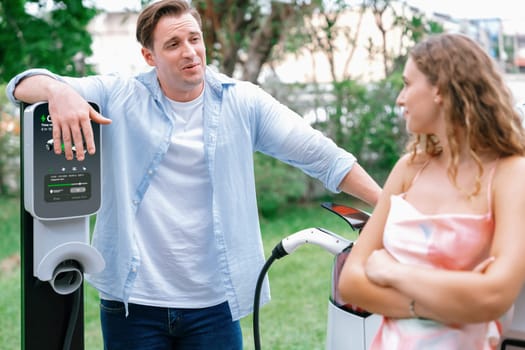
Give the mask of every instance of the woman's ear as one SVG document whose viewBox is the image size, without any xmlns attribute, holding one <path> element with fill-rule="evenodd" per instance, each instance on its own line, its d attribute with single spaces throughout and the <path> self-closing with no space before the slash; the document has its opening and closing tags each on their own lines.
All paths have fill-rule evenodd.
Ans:
<svg viewBox="0 0 525 350">
<path fill-rule="evenodd" d="M 441 94 L 436 86 L 434 89 L 434 102 L 439 105 L 441 104 L 443 100 Z"/>
</svg>

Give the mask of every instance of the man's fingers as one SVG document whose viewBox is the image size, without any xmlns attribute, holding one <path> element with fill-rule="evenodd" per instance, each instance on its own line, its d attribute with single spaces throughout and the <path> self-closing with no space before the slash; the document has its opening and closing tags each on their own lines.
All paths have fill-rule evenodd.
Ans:
<svg viewBox="0 0 525 350">
<path fill-rule="evenodd" d="M 84 160 L 86 151 L 93 155 L 96 151 L 91 120 L 100 124 L 107 124 L 112 123 L 110 119 L 104 117 L 95 110 L 92 106 L 88 105 L 87 110 L 81 111 L 74 111 L 70 114 L 65 114 L 54 111 L 51 114 L 53 122 L 53 145 L 55 154 L 65 154 L 66 159 L 70 160 L 74 158 L 80 161 Z"/>
<path fill-rule="evenodd" d="M 53 134 L 53 149 L 55 154 L 58 155 L 65 154 L 66 159 L 70 160 L 74 157 L 71 150 L 71 134 L 68 125 L 58 125 L 53 122 L 52 136 Z"/>
<path fill-rule="evenodd" d="M 112 123 L 110 119 L 104 117 L 99 113 L 91 106 L 89 106 L 89 119 L 81 119 L 80 124 L 84 139 L 84 143 L 82 149 L 87 148 L 87 152 L 90 154 L 94 154 L 96 151 L 96 147 L 94 141 L 93 131 L 91 121 L 101 124 L 107 124 Z M 77 160 L 82 160 L 78 157 L 81 155 L 77 155 Z"/>
<path fill-rule="evenodd" d="M 58 154 L 64 152 L 67 160 L 72 160 L 73 158 L 72 146 L 71 133 L 68 126 L 64 125 L 61 129 L 61 132 L 62 140 L 58 142 L 54 141 L 54 145 L 55 153 Z"/>
<path fill-rule="evenodd" d="M 85 119 L 81 121 L 81 128 L 83 135 L 84 139 L 84 143 L 82 149 L 84 149 L 84 145 L 87 149 L 87 152 L 92 155 L 96 152 L 96 150 L 93 133 L 91 122 L 89 119 Z M 78 160 L 78 155 L 77 158 Z"/>
<path fill-rule="evenodd" d="M 53 122 L 53 127 L 52 131 L 54 152 L 58 155 L 64 153 L 67 160 L 71 160 L 75 157 L 79 160 L 84 160 L 84 155 L 83 132 L 77 120 L 69 123 L 59 122 L 57 118 Z"/>
<path fill-rule="evenodd" d="M 85 155 L 85 146 L 83 133 L 85 135 L 86 132 L 83 127 L 80 128 L 76 128 L 72 129 L 72 134 L 73 138 L 74 146 L 72 146 L 72 151 L 73 157 L 77 156 L 76 157 L 78 161 L 82 161 L 84 159 Z M 67 159 L 67 155 L 66 153 L 66 157 Z M 88 129 L 91 130 L 91 128 Z"/>
<path fill-rule="evenodd" d="M 91 120 L 99 124 L 109 124 L 111 123 L 111 119 L 106 118 L 99 113 L 92 107 L 90 105 L 90 114 L 89 116 Z"/>
<path fill-rule="evenodd" d="M 60 126 L 59 126 L 54 123 L 53 124 L 52 132 L 53 142 L 53 149 L 55 154 L 61 154 L 62 152 L 62 146 L 61 148 L 62 142 L 62 132 Z"/>
</svg>

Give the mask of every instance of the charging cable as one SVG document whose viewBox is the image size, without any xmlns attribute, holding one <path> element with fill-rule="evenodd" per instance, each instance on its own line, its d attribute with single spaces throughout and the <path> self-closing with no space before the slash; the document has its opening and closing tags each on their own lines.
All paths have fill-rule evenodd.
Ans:
<svg viewBox="0 0 525 350">
<path fill-rule="evenodd" d="M 82 292 L 82 288 L 78 288 L 73 294 L 73 302 L 65 337 L 64 338 L 63 350 L 70 350 L 77 321 L 79 316 L 80 310 Z"/>
<path fill-rule="evenodd" d="M 265 263 L 259 274 L 255 290 L 253 313 L 253 330 L 255 350 L 260 350 L 259 318 L 260 296 L 261 290 L 265 275 L 274 261 L 292 253 L 300 246 L 308 243 L 320 246 L 332 254 L 336 255 L 344 250 L 353 244 L 353 242 L 337 235 L 323 228 L 309 228 L 297 232 L 283 239 L 273 249 L 271 255 Z"/>
<path fill-rule="evenodd" d="M 82 300 L 82 283 L 73 291 L 73 299 L 70 313 L 66 331 L 63 345 L 62 350 L 70 350 L 75 330 L 79 316 Z M 72 260 L 67 262 L 76 268 L 81 273 L 82 269 L 80 265 L 77 261 Z M 63 278 L 74 278 L 69 275 Z M 71 281 L 68 283 L 72 283 Z"/>
</svg>

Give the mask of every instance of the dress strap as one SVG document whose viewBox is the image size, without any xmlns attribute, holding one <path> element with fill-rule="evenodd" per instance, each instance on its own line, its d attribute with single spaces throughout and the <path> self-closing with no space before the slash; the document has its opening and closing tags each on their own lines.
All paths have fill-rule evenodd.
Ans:
<svg viewBox="0 0 525 350">
<path fill-rule="evenodd" d="M 417 172 L 411 181 L 408 187 L 405 191 L 404 193 L 406 193 L 412 186 L 417 180 L 419 177 L 421 173 L 427 166 L 430 163 L 431 159 L 428 159 Z"/>
</svg>

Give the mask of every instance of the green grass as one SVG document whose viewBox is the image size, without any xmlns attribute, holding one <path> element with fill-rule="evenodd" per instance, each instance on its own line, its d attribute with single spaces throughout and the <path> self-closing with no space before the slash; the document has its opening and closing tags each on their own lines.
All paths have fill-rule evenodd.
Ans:
<svg viewBox="0 0 525 350">
<path fill-rule="evenodd" d="M 0 305 L 0 332 L 0 340 L 1 348 L 7 350 L 13 350 L 20 349 L 20 324 L 21 320 L 20 309 L 20 268 L 16 268 L 8 272 L 0 271 L 0 288 L 1 292 Z"/>
<path fill-rule="evenodd" d="M 303 349 L 312 350 L 325 348 L 327 308 L 331 285 L 331 271 L 333 256 L 322 249 L 312 245 L 303 245 L 292 254 L 274 262 L 268 273 L 272 294 L 272 301 L 260 309 L 259 320 L 261 343 L 263 349 Z M 261 219 L 261 226 L 266 257 L 270 256 L 272 248 L 291 233 L 310 227 L 322 227 L 347 238 L 354 238 L 354 234 L 343 220 L 323 209 L 317 204 L 311 205 L 297 205 L 282 211 L 272 219 Z M 0 342 L 3 350 L 20 349 L 20 268 L 15 263 L 15 267 L 5 270 L 0 270 L 0 289 L 2 293 L 0 300 Z M 0 258 L 7 261 L 19 252 L 19 200 L 15 198 L 0 198 Z M 84 329 L 86 350 L 100 350 L 102 346 L 98 309 L 98 294 L 90 285 L 84 284 L 85 291 L 84 310 L 85 316 Z M 240 320 L 244 338 L 244 349 L 254 349 L 252 316 Z"/>
</svg>

